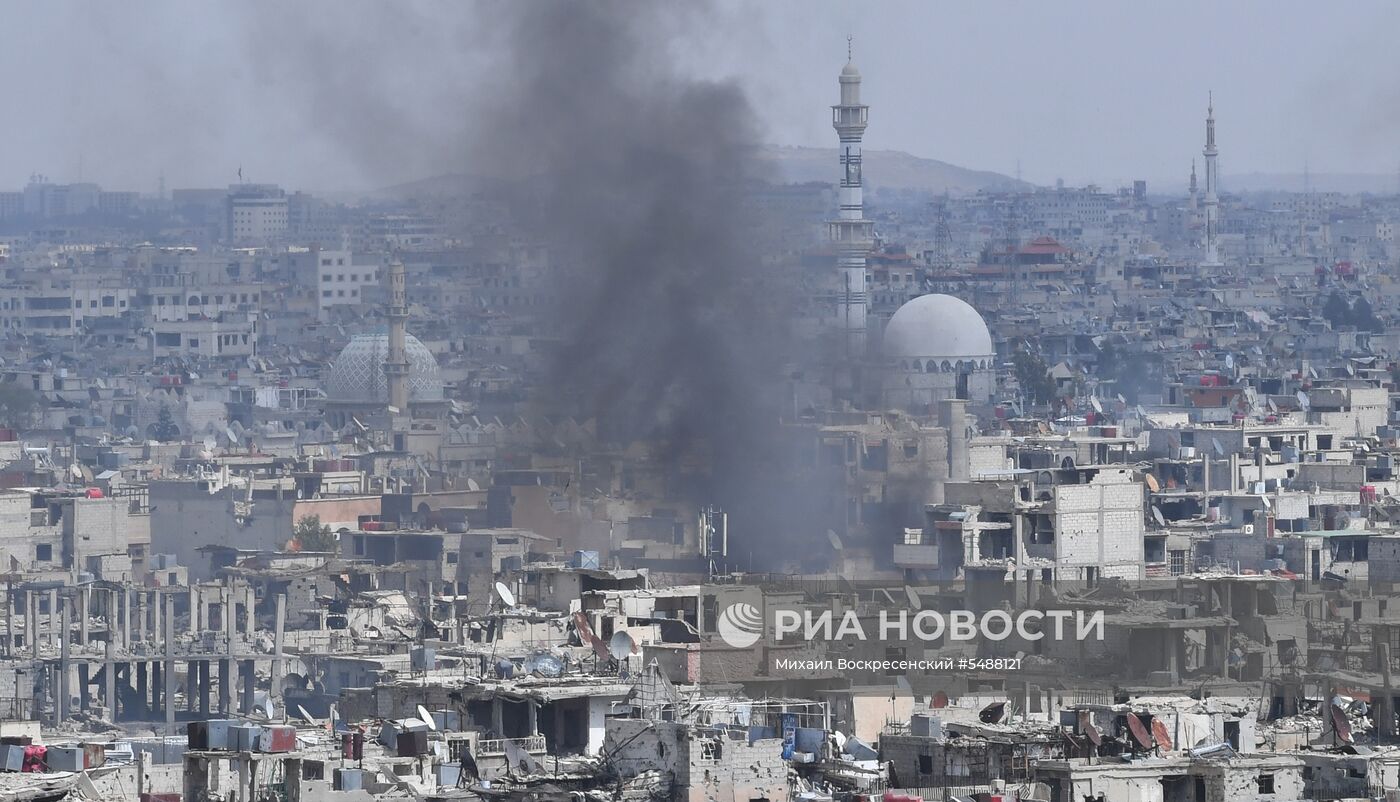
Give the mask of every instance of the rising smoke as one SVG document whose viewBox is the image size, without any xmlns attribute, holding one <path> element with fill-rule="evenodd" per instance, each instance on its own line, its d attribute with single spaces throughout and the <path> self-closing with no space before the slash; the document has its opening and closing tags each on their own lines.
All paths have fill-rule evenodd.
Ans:
<svg viewBox="0 0 1400 802">
<path fill-rule="evenodd" d="M 792 497 L 779 421 L 784 387 L 782 366 L 792 355 L 787 306 L 798 294 L 759 259 L 760 222 L 744 198 L 752 182 L 763 177 L 755 158 L 758 135 L 754 114 L 738 85 L 698 81 L 678 72 L 671 55 L 682 26 L 697 25 L 705 11 L 689 6 L 691 19 L 676 21 L 677 6 L 614 2 L 512 4 L 506 17 L 504 61 L 492 75 L 496 90 L 480 151 L 531 176 L 524 216 L 532 233 L 549 241 L 560 272 L 558 301 L 550 316 L 557 328 L 559 350 L 542 393 L 567 399 L 576 415 L 599 420 L 600 429 L 620 444 L 641 439 L 663 444 L 662 459 L 672 482 L 694 461 L 711 465 L 708 479 L 686 489 L 697 503 L 718 503 L 730 512 L 731 538 L 743 560 L 776 557 L 797 511 L 814 507 Z"/>
</svg>

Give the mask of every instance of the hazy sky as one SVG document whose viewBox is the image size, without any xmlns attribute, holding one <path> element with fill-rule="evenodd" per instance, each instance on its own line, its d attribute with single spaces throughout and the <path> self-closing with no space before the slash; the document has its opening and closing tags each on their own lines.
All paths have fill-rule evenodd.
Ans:
<svg viewBox="0 0 1400 802">
<path fill-rule="evenodd" d="M 1391 41 L 1400 21 L 1400 4 L 1381 2 L 983 3 L 755 1 L 722 0 L 713 14 L 678 13 L 672 54 L 698 76 L 743 81 L 771 142 L 833 146 L 828 112 L 850 32 L 872 110 L 866 148 L 895 148 L 969 167 L 1014 173 L 1019 159 L 1025 179 L 1116 185 L 1143 176 L 1165 190 L 1183 182 L 1202 145 L 1206 92 L 1215 90 L 1222 174 L 1272 172 L 1355 172 L 1393 174 L 1400 166 L 1400 81 Z M 197 4 L 151 0 L 134 3 L 5 2 L 6 41 L 0 50 L 5 115 L 0 125 L 0 187 L 17 188 L 35 171 L 59 181 L 94 180 L 108 187 L 152 192 L 163 170 L 169 188 L 232 183 L 241 164 L 248 179 L 327 190 L 367 187 L 471 167 L 472 100 L 484 85 L 508 79 L 492 38 L 491 3 L 272 2 Z"/>
</svg>

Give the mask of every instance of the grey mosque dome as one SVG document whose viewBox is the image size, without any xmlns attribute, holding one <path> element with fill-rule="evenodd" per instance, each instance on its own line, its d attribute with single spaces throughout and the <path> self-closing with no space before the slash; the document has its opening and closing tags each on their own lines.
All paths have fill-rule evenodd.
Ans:
<svg viewBox="0 0 1400 802">
<path fill-rule="evenodd" d="M 331 364 L 327 384 L 328 400 L 335 402 L 372 403 L 382 404 L 388 400 L 388 384 L 383 366 L 389 355 L 389 340 L 387 332 L 355 335 Z M 436 360 L 426 346 L 411 334 L 405 333 L 405 351 L 409 366 L 409 401 L 414 402 L 443 401 L 443 385 Z"/>
<path fill-rule="evenodd" d="M 930 358 L 954 360 L 988 360 L 995 352 L 991 335 L 983 318 L 972 306 L 956 297 L 940 294 L 928 294 L 912 299 L 899 308 L 887 323 L 884 336 L 884 354 L 890 358 Z"/>
</svg>

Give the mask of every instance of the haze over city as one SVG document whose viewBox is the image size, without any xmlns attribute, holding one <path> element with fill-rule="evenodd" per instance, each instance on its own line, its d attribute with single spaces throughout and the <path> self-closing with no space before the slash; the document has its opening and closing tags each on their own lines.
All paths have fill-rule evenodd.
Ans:
<svg viewBox="0 0 1400 802">
<path fill-rule="evenodd" d="M 990 170 L 1040 183 L 1115 184 L 1145 177 L 1155 186 L 1184 189 L 1206 92 L 1214 90 L 1235 148 L 1221 160 L 1222 181 L 1241 174 L 1362 174 L 1393 178 L 1400 161 L 1392 144 L 1400 133 L 1400 91 L 1387 55 L 1400 10 L 1386 2 L 1348 2 L 1345 14 L 1327 14 L 1309 2 L 1176 3 L 1145 6 L 1109 2 L 936 4 L 908 2 L 867 3 L 827 2 L 720 3 L 686 8 L 663 34 L 684 71 L 701 78 L 734 81 L 751 99 L 767 143 L 827 147 L 823 66 L 843 55 L 848 33 L 871 84 L 869 101 L 881 110 L 867 141 L 867 148 L 897 150 L 974 169 Z M 172 187 L 234 181 L 240 164 L 248 176 L 321 191 L 365 190 L 472 168 L 473 104 L 497 80 L 503 62 L 493 4 L 326 2 L 196 6 L 174 2 L 143 3 L 140 7 L 59 2 L 11 5 L 6 27 L 19 35 L 0 52 L 12 122 L 0 132 L 0 184 L 19 185 L 32 173 L 153 192 L 161 170 Z"/>
</svg>

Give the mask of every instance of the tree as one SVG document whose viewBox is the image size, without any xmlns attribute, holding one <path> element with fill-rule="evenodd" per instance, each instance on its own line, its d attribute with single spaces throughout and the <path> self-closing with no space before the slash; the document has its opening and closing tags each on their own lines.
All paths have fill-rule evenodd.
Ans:
<svg viewBox="0 0 1400 802">
<path fill-rule="evenodd" d="M 1049 368 L 1041 357 L 1022 345 L 1017 350 L 1013 358 L 1013 365 L 1018 384 L 1030 403 L 1048 402 L 1056 396 L 1055 384 L 1049 375 Z"/>
<path fill-rule="evenodd" d="M 159 409 L 157 422 L 153 425 L 152 432 L 155 439 L 163 442 L 178 439 L 180 435 L 179 429 L 173 420 L 173 415 L 167 404 L 163 403 Z"/>
<path fill-rule="evenodd" d="M 307 515 L 299 519 L 295 525 L 293 538 L 299 546 L 300 550 L 318 552 L 333 552 L 338 550 L 338 539 L 330 527 L 322 524 L 318 515 Z"/>
<path fill-rule="evenodd" d="M 30 424 L 39 405 L 38 395 L 29 388 L 15 382 L 0 382 L 0 423 L 11 428 L 21 428 Z"/>
</svg>

